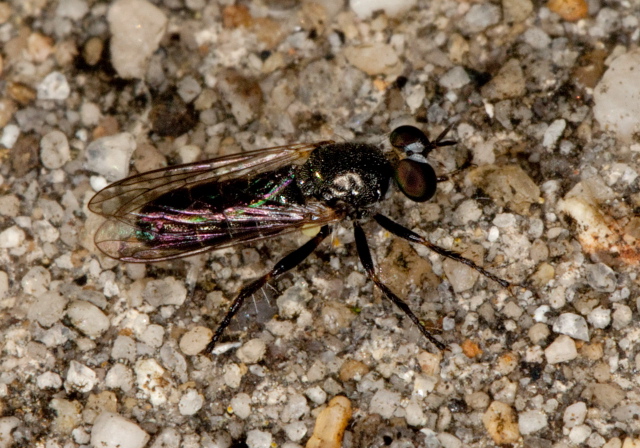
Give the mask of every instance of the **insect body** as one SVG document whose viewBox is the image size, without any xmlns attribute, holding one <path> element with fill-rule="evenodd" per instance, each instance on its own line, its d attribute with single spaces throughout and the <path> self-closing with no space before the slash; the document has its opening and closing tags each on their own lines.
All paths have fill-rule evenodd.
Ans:
<svg viewBox="0 0 640 448">
<path fill-rule="evenodd" d="M 405 303 L 378 278 L 360 220 L 371 217 L 388 231 L 411 242 L 426 246 L 440 254 L 466 264 L 506 287 L 510 284 L 486 271 L 460 255 L 434 245 L 415 233 L 377 212 L 376 208 L 393 182 L 411 201 L 424 202 L 435 194 L 437 183 L 446 180 L 448 176 L 437 177 L 425 158 L 432 149 L 456 143 L 443 140 L 448 128 L 432 143 L 417 127 L 401 126 L 390 134 L 391 145 L 403 153 L 404 158 L 390 157 L 374 144 L 326 142 L 299 144 L 265 149 L 144 173 L 113 183 L 95 195 L 88 205 L 91 210 L 108 218 L 95 235 L 96 246 L 108 256 L 127 262 L 151 262 L 187 256 L 210 250 L 278 236 L 311 226 L 320 228 L 318 234 L 278 262 L 270 272 L 242 288 L 220 324 L 207 348 L 210 353 L 244 301 L 268 282 L 296 266 L 311 254 L 330 233 L 330 225 L 348 219 L 353 221 L 357 251 L 366 273 L 378 288 L 410 318 L 433 344 L 442 350 L 445 346 L 429 332 Z"/>
</svg>

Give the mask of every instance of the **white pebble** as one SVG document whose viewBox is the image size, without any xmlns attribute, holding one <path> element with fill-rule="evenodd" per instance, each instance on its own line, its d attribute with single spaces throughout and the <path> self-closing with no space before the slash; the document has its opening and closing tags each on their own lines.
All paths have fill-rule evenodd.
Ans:
<svg viewBox="0 0 640 448">
<path fill-rule="evenodd" d="M 572 428 L 583 423 L 586 417 L 587 413 L 587 405 L 583 402 L 576 402 L 566 408 L 563 416 L 564 426 L 567 428 Z"/>
<path fill-rule="evenodd" d="M 132 134 L 128 133 L 120 133 L 114 135 L 103 137 L 95 140 L 87 146 L 85 153 L 87 161 L 86 168 L 105 177 L 110 181 L 118 180 L 123 178 L 128 174 L 130 159 L 136 147 L 136 143 Z"/>
<path fill-rule="evenodd" d="M 532 410 L 519 413 L 518 418 L 518 422 L 519 430 L 522 435 L 527 435 L 532 434 L 543 429 L 547 427 L 547 417 L 545 413 L 541 411 L 537 410 Z"/>
<path fill-rule="evenodd" d="M 309 388 L 305 391 L 305 394 L 310 400 L 319 405 L 324 403 L 327 398 L 327 394 L 322 388 L 318 386 L 313 387 Z"/>
<path fill-rule="evenodd" d="M 56 15 L 59 17 L 63 17 L 68 18 L 74 20 L 79 20 L 87 14 L 89 10 L 86 0 L 60 0 L 56 9 Z"/>
<path fill-rule="evenodd" d="M 548 364 L 554 364 L 569 361 L 575 359 L 578 355 L 575 343 L 569 336 L 561 335 L 551 344 L 544 351 Z"/>
<path fill-rule="evenodd" d="M 182 281 L 178 281 L 173 277 L 167 277 L 165 278 L 148 282 L 142 294 L 143 299 L 149 304 L 155 307 L 170 305 L 182 305 L 186 299 L 187 291 Z"/>
<path fill-rule="evenodd" d="M 57 169 L 61 167 L 70 160 L 70 150 L 68 141 L 66 136 L 62 131 L 54 130 L 44 135 L 40 142 L 40 157 L 44 166 L 49 169 Z"/>
<path fill-rule="evenodd" d="M 149 435 L 136 424 L 114 413 L 105 412 L 99 415 L 95 421 L 91 433 L 91 446 L 103 448 L 143 448 L 150 439 Z"/>
<path fill-rule="evenodd" d="M 70 87 L 64 74 L 54 71 L 45 77 L 37 87 L 37 98 L 41 100 L 63 100 L 67 99 L 70 93 Z"/>
<path fill-rule="evenodd" d="M 398 393 L 389 391 L 384 389 L 381 389 L 375 393 L 370 402 L 369 407 L 369 412 L 381 415 L 384 419 L 388 419 L 392 417 L 396 409 L 400 404 L 400 396 Z"/>
<path fill-rule="evenodd" d="M 133 373 L 131 369 L 127 366 L 121 363 L 116 363 L 107 373 L 105 379 L 105 383 L 108 388 L 118 388 L 125 392 L 127 392 L 133 388 Z"/>
<path fill-rule="evenodd" d="M 248 394 L 244 393 L 240 393 L 235 396 L 231 399 L 230 405 L 233 412 L 238 417 L 243 420 L 247 418 L 251 415 L 251 398 Z"/>
<path fill-rule="evenodd" d="M 60 234 L 59 230 L 52 225 L 49 221 L 45 220 L 38 220 L 33 223 L 33 232 L 38 239 L 39 240 L 44 243 L 51 243 L 56 242 L 59 238 Z"/>
<path fill-rule="evenodd" d="M 462 448 L 463 446 L 462 441 L 453 435 L 448 433 L 443 432 L 438 434 L 437 435 L 437 440 L 443 448 Z M 437 444 L 433 446 L 438 446 Z"/>
<path fill-rule="evenodd" d="M 74 326 L 84 334 L 91 338 L 97 338 L 106 332 L 110 325 L 110 322 L 106 315 L 96 306 L 91 303 L 81 300 L 77 300 L 70 304 L 67 310 L 67 315 Z"/>
<path fill-rule="evenodd" d="M 161 40 L 165 33 L 168 21 L 164 13 L 151 3 L 145 0 L 116 0 L 110 7 L 107 16 L 110 31 L 112 35 L 110 46 L 111 62 L 118 75 L 124 79 L 139 78 L 144 78 L 150 58 L 157 49 Z"/>
<path fill-rule="evenodd" d="M 266 345 L 264 341 L 256 338 L 251 340 L 244 344 L 241 348 L 237 350 L 236 355 L 240 360 L 246 364 L 254 364 L 262 360 L 265 354 L 266 350 Z"/>
<path fill-rule="evenodd" d="M 190 356 L 195 355 L 203 351 L 213 336 L 213 331 L 207 327 L 201 326 L 196 326 L 185 333 L 180 340 L 179 347 L 184 354 Z"/>
<path fill-rule="evenodd" d="M 43 389 L 59 389 L 62 385 L 62 379 L 58 374 L 54 372 L 49 371 L 39 375 L 36 379 L 36 384 L 38 388 Z"/>
<path fill-rule="evenodd" d="M 440 85 L 447 89 L 458 89 L 466 85 L 471 81 L 469 75 L 463 67 L 459 66 L 455 66 L 443 75 L 439 80 Z"/>
<path fill-rule="evenodd" d="M 499 6 L 488 3 L 483 4 L 475 4 L 470 8 L 461 21 L 461 27 L 468 33 L 476 33 L 484 31 L 488 27 L 498 24 L 501 19 L 501 11 Z"/>
<path fill-rule="evenodd" d="M 178 408 L 181 415 L 193 415 L 197 413 L 202 407 L 204 402 L 204 397 L 195 390 L 193 389 L 188 389 L 182 396 L 179 401 Z"/>
<path fill-rule="evenodd" d="M 10 417 L 4 417 L 0 418 L 0 447 L 5 448 L 9 448 L 13 446 L 14 439 L 12 434 L 13 430 L 19 426 L 22 421 L 16 417 L 12 416 Z"/>
<path fill-rule="evenodd" d="M 409 426 L 420 427 L 424 427 L 427 423 L 427 418 L 424 413 L 421 406 L 418 402 L 412 400 L 405 408 L 406 418 L 405 416 L 406 421 Z"/>
<path fill-rule="evenodd" d="M 145 359 L 137 362 L 135 366 L 136 380 L 137 385 L 140 390 L 145 392 L 149 395 L 149 400 L 153 406 L 159 406 L 163 404 L 167 401 L 167 390 L 168 382 L 164 375 L 165 369 L 159 365 L 157 361 L 153 359 Z"/>
<path fill-rule="evenodd" d="M 65 309 L 68 299 L 59 293 L 52 291 L 48 291 L 44 293 L 36 295 L 36 298 L 29 308 L 27 316 L 29 320 L 32 320 L 37 322 L 44 327 L 49 327 L 60 321 L 63 317 L 65 313 Z"/>
<path fill-rule="evenodd" d="M 239 387 L 243 376 L 245 372 L 239 365 L 232 363 L 225 365 L 223 377 L 226 385 L 231 388 L 235 389 Z"/>
<path fill-rule="evenodd" d="M 0 144 L 9 149 L 13 147 L 17 140 L 20 135 L 20 129 L 17 125 L 13 124 L 8 124 L 3 128 L 2 135 L 0 138 Z"/>
<path fill-rule="evenodd" d="M 594 102 L 593 112 L 595 117 L 604 129 L 612 130 L 623 140 L 631 140 L 634 133 L 640 131 L 640 83 L 635 82 L 637 75 L 640 70 L 640 49 L 634 49 L 614 59 L 596 87 L 593 94 Z"/>
<path fill-rule="evenodd" d="M 151 324 L 146 328 L 138 338 L 142 342 L 148 345 L 153 348 L 157 348 L 161 347 L 163 341 L 164 333 L 164 328 L 160 325 L 155 324 Z"/>
<path fill-rule="evenodd" d="M 586 321 L 582 316 L 572 313 L 563 313 L 555 320 L 553 327 L 554 332 L 567 335 L 574 339 L 579 339 L 585 341 L 589 341 L 589 333 Z"/>
<path fill-rule="evenodd" d="M 136 358 L 136 342 L 131 337 L 124 335 L 118 335 L 115 340 L 111 352 L 111 357 L 117 360 L 124 359 L 130 362 L 135 362 Z"/>
<path fill-rule="evenodd" d="M 387 16 L 392 17 L 397 16 L 412 8 L 416 5 L 417 0 L 350 0 L 349 6 L 360 19 L 368 19 L 376 11 L 383 10 Z"/>
<path fill-rule="evenodd" d="M 272 439 L 272 435 L 268 432 L 257 430 L 251 430 L 247 432 L 246 444 L 250 448 L 271 448 Z"/>
<path fill-rule="evenodd" d="M 626 327 L 631 323 L 632 319 L 632 312 L 630 308 L 626 305 L 616 303 L 614 306 L 615 310 L 612 315 L 613 319 L 613 323 L 612 325 L 615 330 L 620 330 Z"/>
<path fill-rule="evenodd" d="M 562 135 L 566 127 L 566 121 L 563 119 L 557 119 L 551 123 L 547 129 L 544 134 L 542 143 L 545 148 L 550 149 L 554 148 L 558 140 Z"/>
<path fill-rule="evenodd" d="M 85 393 L 90 392 L 97 383 L 98 379 L 95 371 L 84 365 L 76 361 L 71 361 L 69 367 L 64 385 L 67 392 L 78 391 L 76 392 Z"/>
<path fill-rule="evenodd" d="M 6 249 L 19 247 L 24 242 L 26 237 L 25 233 L 22 229 L 15 225 L 10 227 L 9 227 L 0 233 L 0 248 L 4 248 Z"/>
<path fill-rule="evenodd" d="M 303 439 L 307 433 L 307 425 L 303 422 L 299 421 L 284 426 L 284 430 L 289 440 L 296 442 Z"/>
<path fill-rule="evenodd" d="M 595 328 L 599 329 L 603 329 L 607 327 L 611 322 L 611 310 L 600 306 L 590 312 L 587 317 L 588 322 Z"/>
<path fill-rule="evenodd" d="M 582 445 L 590 435 L 592 431 L 588 425 L 584 425 L 579 425 L 575 426 L 570 430 L 569 434 L 569 438 L 572 443 L 576 445 Z"/>
</svg>

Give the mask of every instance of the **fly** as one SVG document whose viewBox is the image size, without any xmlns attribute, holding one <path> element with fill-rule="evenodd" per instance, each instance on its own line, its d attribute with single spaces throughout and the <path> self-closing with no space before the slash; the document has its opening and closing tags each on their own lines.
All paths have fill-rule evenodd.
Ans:
<svg viewBox="0 0 640 448">
<path fill-rule="evenodd" d="M 444 130 L 432 143 L 418 127 L 400 126 L 389 135 L 390 143 L 401 155 L 385 154 L 378 146 L 362 143 L 338 143 L 331 141 L 275 147 L 147 172 L 115 182 L 96 194 L 89 203 L 89 210 L 108 218 L 95 235 L 96 246 L 108 256 L 126 262 L 153 262 L 183 257 L 244 243 L 262 240 L 313 227 L 320 229 L 309 241 L 283 258 L 266 274 L 241 289 L 217 328 L 206 350 L 211 353 L 224 332 L 247 298 L 258 291 L 268 282 L 297 266 L 311 254 L 330 233 L 331 226 L 346 219 L 353 221 L 357 252 L 367 275 L 385 296 L 406 314 L 428 340 L 442 351 L 445 347 L 420 321 L 405 302 L 381 281 L 377 274 L 361 222 L 370 217 L 389 232 L 412 243 L 423 245 L 441 255 L 465 264 L 506 288 L 510 288 L 510 283 L 492 274 L 459 254 L 432 244 L 423 237 L 376 211 L 376 207 L 385 197 L 392 183 L 409 199 L 418 203 L 428 201 L 435 193 L 438 182 L 448 181 L 450 174 L 438 177 L 426 158 L 434 148 L 455 145 L 455 141 L 443 140 L 451 127 Z"/>
</svg>

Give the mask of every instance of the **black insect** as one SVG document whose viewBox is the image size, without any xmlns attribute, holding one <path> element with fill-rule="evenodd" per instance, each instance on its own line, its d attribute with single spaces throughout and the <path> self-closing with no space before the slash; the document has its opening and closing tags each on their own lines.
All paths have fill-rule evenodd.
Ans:
<svg viewBox="0 0 640 448">
<path fill-rule="evenodd" d="M 409 198 L 416 202 L 425 202 L 435 194 L 437 183 L 447 180 L 451 174 L 438 177 L 425 158 L 434 148 L 454 145 L 455 141 L 445 141 L 446 129 L 432 142 L 415 126 L 401 126 L 390 133 L 390 144 L 402 154 L 385 154 L 378 146 L 361 143 L 339 143 L 328 141 L 309 144 L 296 144 L 253 151 L 144 173 L 115 182 L 95 195 L 89 203 L 89 209 L 108 218 L 95 235 L 96 246 L 108 256 L 127 262 L 150 262 L 177 258 L 247 242 L 261 240 L 312 227 L 319 228 L 318 233 L 306 243 L 279 261 L 270 272 L 242 288 L 219 325 L 207 348 L 210 353 L 245 300 L 270 281 L 298 265 L 311 254 L 330 233 L 330 226 L 346 219 L 353 221 L 357 251 L 366 273 L 376 286 L 415 323 L 427 339 L 440 349 L 446 347 L 429 332 L 404 301 L 383 284 L 377 275 L 361 221 L 371 217 L 389 232 L 408 241 L 425 246 L 439 254 L 465 264 L 505 287 L 511 285 L 456 253 L 432 244 L 421 236 L 375 211 L 376 207 L 386 196 L 392 182 Z"/>
</svg>

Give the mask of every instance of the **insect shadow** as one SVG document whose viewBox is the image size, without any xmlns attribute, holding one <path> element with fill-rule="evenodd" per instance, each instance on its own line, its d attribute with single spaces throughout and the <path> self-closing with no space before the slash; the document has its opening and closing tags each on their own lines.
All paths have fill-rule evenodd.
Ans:
<svg viewBox="0 0 640 448">
<path fill-rule="evenodd" d="M 314 237 L 276 263 L 270 271 L 241 289 L 219 325 L 206 349 L 210 354 L 245 300 L 269 282 L 295 267 L 308 257 L 331 232 L 331 225 L 347 219 L 352 221 L 358 255 L 368 277 L 383 294 L 405 313 L 431 343 L 442 351 L 445 347 L 420 321 L 407 304 L 379 279 L 361 222 L 371 218 L 389 232 L 412 243 L 425 246 L 440 255 L 463 263 L 506 288 L 512 285 L 455 252 L 434 245 L 423 237 L 376 211 L 393 183 L 408 199 L 418 203 L 427 201 L 434 196 L 438 184 L 459 171 L 438 177 L 427 161 L 428 154 L 436 148 L 454 145 L 456 141 L 444 140 L 449 126 L 432 142 L 419 128 L 402 125 L 389 134 L 390 143 L 401 155 L 385 153 L 379 146 L 364 143 L 324 141 L 308 144 L 295 144 L 247 152 L 143 173 L 115 182 L 96 194 L 89 203 L 89 210 L 108 218 L 95 235 L 96 246 L 108 256 L 126 262 L 151 262 L 178 258 L 248 242 L 262 240 L 313 227 L 320 229 Z"/>
</svg>

